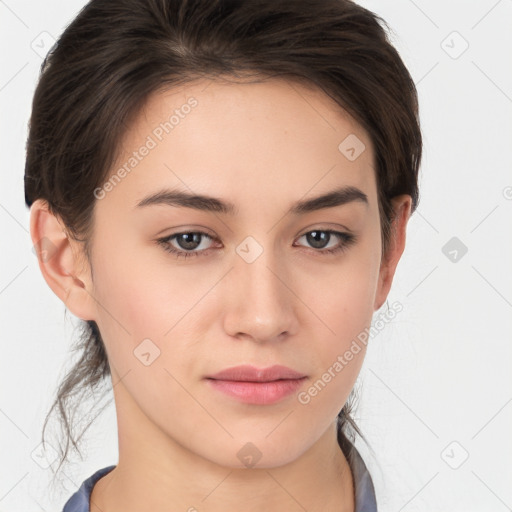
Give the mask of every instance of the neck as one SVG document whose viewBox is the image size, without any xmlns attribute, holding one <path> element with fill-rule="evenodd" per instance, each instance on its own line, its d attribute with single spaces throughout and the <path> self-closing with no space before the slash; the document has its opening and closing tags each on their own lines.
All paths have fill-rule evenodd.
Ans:
<svg viewBox="0 0 512 512">
<path fill-rule="evenodd" d="M 336 422 L 332 423 L 320 439 L 298 458 L 290 463 L 276 467 L 262 468 L 235 468 L 221 466 L 192 452 L 169 437 L 138 410 L 139 418 L 134 422 L 135 411 L 122 407 L 117 409 L 119 436 L 119 461 L 116 467 L 96 483 L 91 494 L 90 507 L 91 512 L 172 512 L 176 511 L 199 512 L 222 512 L 242 509 L 247 512 L 284 510 L 302 512 L 354 512 L 353 480 L 349 465 L 337 441 Z"/>
</svg>

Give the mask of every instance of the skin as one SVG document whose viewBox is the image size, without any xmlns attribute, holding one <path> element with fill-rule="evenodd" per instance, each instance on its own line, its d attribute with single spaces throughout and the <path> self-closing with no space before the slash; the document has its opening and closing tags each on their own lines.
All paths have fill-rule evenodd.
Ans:
<svg viewBox="0 0 512 512">
<path fill-rule="evenodd" d="M 404 245 L 412 198 L 406 194 L 393 199 L 396 215 L 390 249 L 382 256 L 373 149 L 368 134 L 323 92 L 294 83 L 273 79 L 258 83 L 197 82 L 151 96 L 125 136 L 113 173 L 139 148 L 156 127 L 192 96 L 199 102 L 96 206 L 91 263 L 84 258 L 79 245 L 67 236 L 62 221 L 48 212 L 45 202 L 37 200 L 31 208 L 31 234 L 34 244 L 46 235 L 56 247 L 53 257 L 39 263 L 45 280 L 72 313 L 83 320 L 96 320 L 104 340 L 112 373 L 119 434 L 119 461 L 115 469 L 97 482 L 91 496 L 91 511 L 223 511 L 227 510 L 354 511 L 353 481 L 350 469 L 336 439 L 336 417 L 350 394 L 364 360 L 365 346 L 308 404 L 300 404 L 295 393 L 272 405 L 243 404 L 212 388 L 204 377 L 231 366 L 248 363 L 260 368 L 280 363 L 308 375 L 299 391 L 307 390 L 348 349 L 386 299 Z M 164 186 L 218 197 L 235 204 L 239 211 L 235 216 L 164 205 L 135 208 L 137 201 Z M 368 204 L 358 201 L 299 215 L 285 214 L 292 203 L 328 192 L 342 185 L 356 186 L 368 196 Z M 198 251 L 209 249 L 201 257 L 177 258 L 155 242 L 157 238 L 196 230 L 206 231 L 218 240 L 203 238 Z M 303 235 L 317 228 L 353 233 L 357 240 L 340 253 L 326 254 Z M 355 134 L 367 147 L 357 159 L 351 162 L 337 148 L 349 134 Z M 254 238 L 264 250 L 253 263 L 246 262 L 235 250 L 248 235 Z M 132 353 L 146 337 L 160 350 L 160 355 L 147 367 Z M 247 469 L 236 454 L 249 441 L 263 454 L 255 466 Z M 333 235 L 327 244 L 329 249 L 343 241 Z M 172 247 L 185 250 L 175 238 Z"/>
</svg>

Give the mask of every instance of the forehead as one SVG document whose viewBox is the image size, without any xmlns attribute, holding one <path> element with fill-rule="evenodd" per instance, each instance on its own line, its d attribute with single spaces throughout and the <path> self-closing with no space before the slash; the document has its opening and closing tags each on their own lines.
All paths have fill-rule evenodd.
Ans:
<svg viewBox="0 0 512 512">
<path fill-rule="evenodd" d="M 126 177 L 108 194 L 112 197 L 124 195 L 125 203 L 133 207 L 140 198 L 153 190 L 157 184 L 201 193 L 208 192 L 231 197 L 272 196 L 287 194 L 293 201 L 311 191 L 314 195 L 334 186 L 351 185 L 365 189 L 370 197 L 375 184 L 372 145 L 368 135 L 336 102 L 320 90 L 287 80 L 269 79 L 260 82 L 213 80 L 199 80 L 182 86 L 152 94 L 123 138 L 120 155 L 112 170 L 113 175 L 123 166 Z"/>
</svg>

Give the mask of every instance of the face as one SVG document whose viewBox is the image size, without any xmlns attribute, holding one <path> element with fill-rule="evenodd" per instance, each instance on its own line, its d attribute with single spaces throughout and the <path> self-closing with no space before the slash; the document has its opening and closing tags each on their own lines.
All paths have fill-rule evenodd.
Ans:
<svg viewBox="0 0 512 512">
<path fill-rule="evenodd" d="M 176 447 L 228 467 L 243 467 L 240 448 L 262 454 L 258 467 L 274 467 L 295 460 L 317 442 L 332 424 L 349 396 L 362 364 L 366 348 L 362 342 L 349 360 L 343 357 L 371 321 L 372 314 L 382 300 L 380 226 L 372 144 L 367 134 L 322 92 L 276 79 L 258 83 L 195 82 L 183 88 L 154 94 L 125 136 L 110 182 L 97 191 L 92 246 L 89 319 L 96 320 L 107 349 L 122 428 L 150 430 L 161 442 L 158 450 Z M 282 364 L 305 377 L 291 383 L 292 392 L 284 393 L 282 385 L 233 385 L 207 379 L 221 370 L 245 364 L 259 369 Z M 153 199 L 143 200 L 162 191 L 211 197 L 217 200 Z M 342 189 L 342 193 L 324 202 L 310 200 Z"/>
</svg>

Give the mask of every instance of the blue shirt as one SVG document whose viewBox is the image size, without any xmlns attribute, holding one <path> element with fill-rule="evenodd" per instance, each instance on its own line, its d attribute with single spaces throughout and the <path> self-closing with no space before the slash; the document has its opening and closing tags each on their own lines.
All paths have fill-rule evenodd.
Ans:
<svg viewBox="0 0 512 512">
<path fill-rule="evenodd" d="M 354 457 L 354 461 L 351 467 L 353 477 L 355 492 L 355 512 L 377 512 L 376 498 L 373 483 L 370 475 L 362 458 L 354 446 L 353 449 Z M 89 502 L 93 486 L 98 480 L 116 467 L 115 464 L 101 469 L 96 472 L 84 481 L 81 486 L 70 498 L 66 503 L 62 512 L 90 512 Z M 348 459 L 350 465 L 350 460 Z"/>
</svg>

